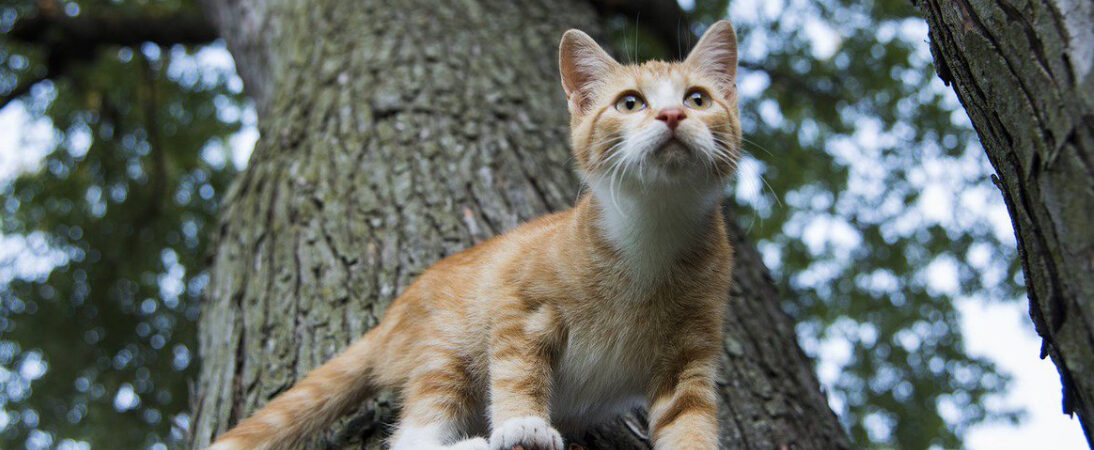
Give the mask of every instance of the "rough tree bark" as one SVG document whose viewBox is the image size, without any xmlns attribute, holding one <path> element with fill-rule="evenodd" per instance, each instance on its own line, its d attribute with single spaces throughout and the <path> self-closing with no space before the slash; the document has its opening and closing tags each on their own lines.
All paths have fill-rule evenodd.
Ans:
<svg viewBox="0 0 1094 450">
<path fill-rule="evenodd" d="M 1002 191 L 1015 228 L 1030 301 L 1030 315 L 1043 341 L 1041 357 L 1050 356 L 1061 374 L 1064 413 L 1077 413 L 1089 443 L 1094 443 L 1094 75 L 1094 3 L 1087 0 L 917 0 L 917 6 L 925 13 L 930 29 L 931 48 L 940 78 L 953 86 L 977 130 L 987 154 L 998 175 L 993 178 Z"/>
<path fill-rule="evenodd" d="M 577 27 L 597 33 L 596 15 L 586 2 L 545 0 L 390 1 L 292 0 L 211 1 L 207 7 L 237 61 L 238 68 L 259 108 L 261 137 L 249 165 L 224 199 L 199 337 L 202 362 L 191 428 L 192 446 L 201 447 L 377 323 L 391 300 L 417 275 L 437 260 L 546 212 L 569 207 L 578 194 L 579 181 L 570 169 L 566 110 L 557 75 L 557 43 L 565 28 Z M 739 258 L 729 315 L 721 389 L 724 443 L 727 448 L 845 448 L 849 446 L 815 379 L 811 364 L 796 343 L 793 324 L 779 308 L 771 280 L 753 247 L 734 232 Z M 391 396 L 367 403 L 313 443 L 330 448 L 377 448 L 393 420 Z M 572 438 L 594 448 L 647 448 L 640 412 L 598 432 Z"/>
</svg>

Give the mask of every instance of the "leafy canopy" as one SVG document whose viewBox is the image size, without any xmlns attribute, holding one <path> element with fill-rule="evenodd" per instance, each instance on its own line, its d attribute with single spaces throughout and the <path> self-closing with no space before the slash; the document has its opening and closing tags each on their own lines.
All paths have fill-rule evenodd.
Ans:
<svg viewBox="0 0 1094 450">
<path fill-rule="evenodd" d="M 84 47 L 71 36 L 42 35 L 29 42 L 12 36 L 26 32 L 26 22 L 51 17 L 59 21 L 95 17 L 123 18 L 137 14 L 164 14 L 197 8 L 191 1 L 17 1 L 0 5 L 0 90 L 0 95 L 26 86 L 27 92 L 4 110 L 6 117 L 28 116 L 38 143 L 25 145 L 23 151 L 42 151 L 40 163 L 0 186 L 0 228 L 6 245 L 18 249 L 0 262 L 0 447 L 46 448 L 84 441 L 103 448 L 136 448 L 178 440 L 187 421 L 189 386 L 196 367 L 195 331 L 199 294 L 207 280 L 205 254 L 220 195 L 236 170 L 227 159 L 227 138 L 240 127 L 241 87 L 233 72 L 200 66 L 200 47 L 146 43 Z M 92 52 L 77 55 L 66 45 Z"/>
</svg>

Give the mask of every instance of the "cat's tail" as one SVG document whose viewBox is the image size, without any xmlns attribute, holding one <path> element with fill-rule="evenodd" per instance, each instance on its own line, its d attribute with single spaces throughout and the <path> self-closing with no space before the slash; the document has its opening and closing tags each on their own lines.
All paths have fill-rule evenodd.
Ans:
<svg viewBox="0 0 1094 450">
<path fill-rule="evenodd" d="M 217 439 L 207 450 L 268 450 L 301 448 L 304 440 L 332 423 L 348 411 L 376 393 L 378 388 L 375 374 L 379 330 L 373 329 L 330 361 L 315 369 L 289 390 L 277 396 L 260 410 Z"/>
</svg>

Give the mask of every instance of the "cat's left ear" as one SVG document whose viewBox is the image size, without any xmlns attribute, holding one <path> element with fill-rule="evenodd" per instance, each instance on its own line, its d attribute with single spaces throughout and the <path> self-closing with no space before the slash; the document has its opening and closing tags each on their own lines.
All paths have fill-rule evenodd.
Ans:
<svg viewBox="0 0 1094 450">
<path fill-rule="evenodd" d="M 562 84 L 572 112 L 585 111 L 590 105 L 595 88 L 603 83 L 609 72 L 619 64 L 601 48 L 590 36 L 579 30 L 571 29 L 563 35 L 560 45 L 559 64 Z"/>
<path fill-rule="evenodd" d="M 722 19 L 709 27 L 686 59 L 684 63 L 712 75 L 727 88 L 727 92 L 731 92 L 736 79 L 736 75 L 738 60 L 737 38 L 732 24 L 728 21 Z"/>
</svg>

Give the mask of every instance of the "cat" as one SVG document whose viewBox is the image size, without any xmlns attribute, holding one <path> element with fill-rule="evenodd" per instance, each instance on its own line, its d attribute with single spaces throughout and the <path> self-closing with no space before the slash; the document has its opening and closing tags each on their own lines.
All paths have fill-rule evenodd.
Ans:
<svg viewBox="0 0 1094 450">
<path fill-rule="evenodd" d="M 393 450 L 507 450 L 518 445 L 527 450 L 564 450 L 560 431 L 575 433 L 641 406 L 649 408 L 650 436 L 656 449 L 714 449 L 718 447 L 717 399 L 715 385 L 733 260 L 720 209 L 725 186 L 738 161 L 741 135 L 736 94 L 737 41 L 731 23 L 722 21 L 711 25 L 684 62 L 649 61 L 639 65 L 622 65 L 611 58 L 592 38 L 577 29 L 565 32 L 560 45 L 560 76 L 571 116 L 572 149 L 588 192 L 570 210 L 543 217 L 442 260 L 421 275 L 393 302 L 381 324 L 213 443 L 215 450 L 292 448 L 380 390 L 395 389 L 402 398 L 401 418 L 389 444 Z"/>
</svg>

